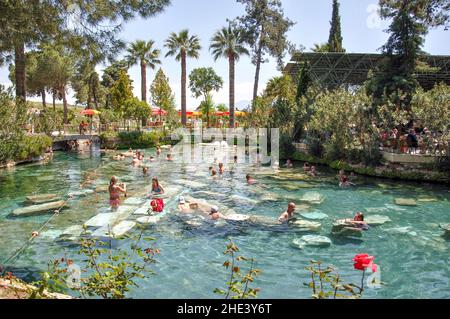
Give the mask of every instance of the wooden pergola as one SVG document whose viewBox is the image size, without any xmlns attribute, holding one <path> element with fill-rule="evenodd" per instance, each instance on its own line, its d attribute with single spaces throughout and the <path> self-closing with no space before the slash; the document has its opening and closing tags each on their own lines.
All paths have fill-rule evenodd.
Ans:
<svg viewBox="0 0 450 319">
<path fill-rule="evenodd" d="M 361 85 L 367 80 L 367 76 L 370 70 L 375 74 L 380 74 L 380 63 L 387 57 L 381 54 L 361 53 L 305 53 L 297 52 L 292 56 L 291 60 L 284 69 L 284 73 L 296 78 L 303 64 L 308 61 L 310 68 L 310 75 L 313 80 L 325 87 L 337 87 L 345 85 Z M 425 89 L 430 89 L 437 83 L 443 82 L 450 86 L 450 56 L 434 55 L 424 55 L 421 60 L 426 63 L 435 70 L 429 72 L 415 74 L 420 85 Z"/>
</svg>

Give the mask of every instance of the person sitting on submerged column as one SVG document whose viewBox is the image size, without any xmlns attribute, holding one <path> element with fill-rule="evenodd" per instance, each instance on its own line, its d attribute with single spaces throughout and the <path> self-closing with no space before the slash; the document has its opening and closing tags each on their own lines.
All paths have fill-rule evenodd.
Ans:
<svg viewBox="0 0 450 319">
<path fill-rule="evenodd" d="M 278 220 L 281 223 L 286 223 L 290 221 L 294 216 L 295 211 L 296 207 L 295 203 L 292 203 L 292 202 L 288 204 L 288 207 L 286 211 L 282 213 Z"/>
<path fill-rule="evenodd" d="M 117 184 L 118 180 L 116 176 L 112 176 L 109 186 L 108 190 L 110 195 L 110 205 L 112 209 L 118 208 L 120 205 L 120 193 L 124 193 L 126 198 L 127 196 L 126 189 L 126 185 L 122 183 L 118 185 Z"/>
<path fill-rule="evenodd" d="M 223 163 L 219 163 L 218 167 L 219 165 L 219 174 L 222 175 L 223 175 L 225 170 L 224 167 Z"/>
<path fill-rule="evenodd" d="M 155 195 L 160 195 L 164 194 L 164 188 L 160 185 L 157 177 L 154 177 L 152 180 L 152 193 L 157 194 Z"/>
<path fill-rule="evenodd" d="M 369 225 L 364 221 L 364 216 L 362 212 L 357 212 L 353 219 L 347 219 L 346 221 L 354 225 L 359 228 L 362 228 L 363 230 L 367 230 L 369 229 Z"/>
</svg>

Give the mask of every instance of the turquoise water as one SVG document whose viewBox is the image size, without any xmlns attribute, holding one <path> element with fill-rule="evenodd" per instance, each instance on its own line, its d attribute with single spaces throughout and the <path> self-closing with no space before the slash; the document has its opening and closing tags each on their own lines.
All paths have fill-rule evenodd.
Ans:
<svg viewBox="0 0 450 319">
<path fill-rule="evenodd" d="M 222 265 L 226 258 L 223 253 L 229 237 L 235 241 L 244 256 L 255 258 L 262 273 L 254 284 L 261 289 L 260 298 L 310 298 L 311 292 L 302 284 L 310 279 L 305 268 L 311 258 L 335 265 L 344 279 L 349 282 L 360 283 L 361 273 L 353 269 L 352 259 L 355 254 L 366 253 L 375 256 L 375 261 L 381 268 L 382 289 L 367 289 L 364 298 L 450 298 L 449 242 L 444 239 L 439 223 L 450 223 L 450 195 L 448 187 L 428 184 L 405 183 L 359 177 L 355 181 L 356 187 L 345 189 L 338 188 L 334 172 L 320 167 L 321 175 L 314 180 L 305 180 L 300 168 L 282 169 L 274 175 L 269 169 L 239 164 L 233 177 L 226 173 L 224 178 L 213 179 L 207 175 L 210 164 L 186 164 L 162 162 L 150 164 L 150 176 L 158 176 L 162 185 L 184 195 L 206 200 L 219 206 L 222 212 L 264 216 L 277 218 L 291 200 L 301 205 L 300 197 L 309 192 L 317 192 L 326 197 L 322 204 L 309 206 L 305 211 L 325 213 L 328 217 L 322 220 L 322 229 L 316 234 L 329 237 L 333 243 L 328 247 L 306 247 L 300 249 L 292 244 L 293 240 L 307 234 L 291 226 L 271 228 L 247 224 L 221 222 L 217 224 L 206 223 L 198 227 L 192 227 L 175 213 L 176 197 L 167 202 L 168 215 L 157 224 L 147 227 L 144 234 L 157 238 L 156 246 L 161 250 L 153 269 L 157 274 L 138 281 L 140 287 L 131 289 L 130 298 L 215 298 L 213 288 L 222 288 L 227 280 L 227 274 Z M 75 154 L 57 153 L 50 163 L 16 167 L 11 170 L 0 170 L 0 263 L 23 244 L 29 237 L 50 215 L 16 218 L 8 216 L 14 209 L 22 206 L 26 195 L 52 193 L 64 196 L 70 192 L 80 191 L 80 183 L 88 190 L 107 183 L 112 174 L 117 175 L 129 185 L 131 197 L 143 198 L 150 187 L 150 178 L 144 178 L 140 169 L 132 168 L 129 162 L 114 162 L 107 156 L 95 151 L 91 153 Z M 58 242 L 54 238 L 67 227 L 82 224 L 100 212 L 107 212 L 108 198 L 107 193 L 95 193 L 70 200 L 70 207 L 54 219 L 33 243 L 10 265 L 10 269 L 20 277 L 32 279 L 47 266 L 47 262 L 53 259 L 63 257 L 79 260 L 77 245 Z M 364 210 L 366 217 L 374 214 L 388 216 L 392 221 L 366 231 L 360 240 L 336 238 L 330 235 L 331 225 L 335 219 L 352 217 L 356 210 Z M 393 201 L 396 197 L 417 199 L 424 196 L 433 197 L 435 202 L 420 202 L 414 207 L 396 206 Z M 245 185 L 246 173 L 252 174 L 266 188 Z M 131 244 L 127 238 L 118 243 L 118 247 L 125 249 Z M 147 157 L 154 150 L 146 150 Z"/>
</svg>

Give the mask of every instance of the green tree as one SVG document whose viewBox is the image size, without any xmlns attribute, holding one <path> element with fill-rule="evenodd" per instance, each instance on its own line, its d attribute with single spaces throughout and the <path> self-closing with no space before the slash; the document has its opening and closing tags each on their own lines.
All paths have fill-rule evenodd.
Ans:
<svg viewBox="0 0 450 319">
<path fill-rule="evenodd" d="M 181 61 L 181 105 L 182 125 L 185 126 L 187 122 L 186 109 L 186 87 L 187 79 L 186 58 L 188 57 L 198 59 L 201 48 L 200 41 L 197 36 L 190 36 L 188 29 L 180 31 L 177 35 L 176 33 L 172 33 L 166 41 L 165 46 L 168 50 L 166 56 L 175 56 L 176 61 Z"/>
<path fill-rule="evenodd" d="M 234 128 L 235 124 L 235 63 L 239 60 L 240 56 L 250 54 L 244 45 L 244 40 L 243 33 L 239 30 L 230 26 L 227 28 L 223 28 L 217 31 L 213 36 L 211 40 L 210 51 L 211 49 L 214 60 L 217 61 L 221 57 L 227 58 L 229 63 L 229 94 L 230 122 L 229 124 L 230 128 Z"/>
<path fill-rule="evenodd" d="M 287 39 L 287 33 L 294 24 L 292 21 L 285 17 L 280 0 L 237 0 L 237 2 L 244 4 L 246 13 L 242 16 L 235 19 L 233 24 L 243 31 L 245 42 L 252 48 L 252 62 L 256 67 L 253 94 L 253 101 L 255 101 L 258 94 L 258 89 L 261 64 L 267 61 L 265 57 L 266 54 L 277 59 L 278 64 L 281 69 L 283 63 L 283 59 L 287 50 L 293 47 Z"/>
<path fill-rule="evenodd" d="M 306 97 L 309 89 L 312 83 L 312 80 L 310 76 L 310 67 L 308 62 L 305 62 L 302 66 L 299 73 L 297 81 L 297 87 L 295 100 L 297 109 L 294 121 L 295 122 L 294 127 L 293 140 L 299 140 L 302 136 L 304 132 L 304 126 L 309 120 L 311 113 L 309 109 L 309 104 Z"/>
<path fill-rule="evenodd" d="M 317 44 L 317 42 L 312 49 L 311 47 L 311 51 L 317 53 L 324 53 L 329 52 L 329 48 L 328 43 Z"/>
<path fill-rule="evenodd" d="M 100 83 L 106 90 L 105 104 L 105 108 L 111 108 L 111 97 L 110 90 L 119 79 L 120 75 L 122 71 L 127 72 L 128 68 L 128 63 L 124 60 L 114 62 L 109 66 L 103 70 L 102 79 Z"/>
<path fill-rule="evenodd" d="M 14 52 L 16 89 L 16 96 L 21 99 L 26 100 L 26 88 L 25 69 L 26 64 L 25 47 L 52 39 L 69 45 L 87 49 L 94 46 L 101 49 L 105 56 L 115 52 L 123 43 L 117 38 L 124 22 L 131 20 L 137 15 L 144 17 L 150 17 L 162 11 L 171 2 L 167 0 L 150 0 L 128 1 L 102 0 L 95 1 L 95 5 L 90 1 L 77 1 L 75 5 L 70 1 L 49 0 L 35 1 L 17 0 L 19 1 L 2 1 L 2 9 L 0 13 L 1 28 L 0 39 L 0 48 L 3 52 Z"/>
<path fill-rule="evenodd" d="M 129 48 L 127 49 L 128 53 L 126 59 L 129 65 L 134 65 L 138 63 L 140 64 L 141 72 L 141 100 L 147 102 L 147 77 L 146 70 L 149 66 L 153 71 L 156 67 L 156 65 L 161 64 L 161 61 L 159 60 L 160 50 L 154 48 L 155 41 L 151 40 L 147 41 L 138 40 L 132 43 L 131 43 Z"/>
<path fill-rule="evenodd" d="M 110 90 L 111 100 L 112 109 L 118 114 L 120 118 L 125 118 L 125 105 L 126 101 L 133 99 L 133 91 L 132 82 L 125 70 L 121 70 L 119 74 L 119 78 L 115 83 Z"/>
<path fill-rule="evenodd" d="M 399 106 L 403 109 L 410 111 L 410 106 L 412 97 L 418 85 L 417 81 L 414 74 L 419 64 L 420 56 L 423 54 L 422 49 L 424 42 L 424 38 L 430 28 L 439 26 L 448 23 L 449 19 L 450 4 L 446 1 L 436 0 L 401 1 L 385 0 L 380 0 L 380 8 L 381 16 L 392 21 L 389 27 L 388 31 L 390 35 L 387 42 L 382 48 L 383 52 L 386 56 L 385 62 L 381 67 L 381 74 L 373 77 L 372 82 L 369 86 L 369 92 L 374 98 L 374 103 L 377 105 L 385 104 L 386 99 L 391 99 L 394 104 Z"/>
<path fill-rule="evenodd" d="M 332 19 L 330 23 L 331 25 L 329 37 L 327 45 L 328 45 L 328 51 L 331 52 L 345 52 L 345 50 L 342 43 L 343 40 L 341 32 L 341 24 L 339 10 L 340 5 L 338 1 L 339 0 L 333 0 L 333 4 Z"/>
<path fill-rule="evenodd" d="M 162 69 L 160 68 L 156 74 L 155 78 L 150 87 L 151 99 L 153 106 L 158 107 L 168 112 L 167 118 L 169 122 L 173 122 L 176 116 L 175 101 L 175 97 L 169 84 L 169 80 Z"/>
<path fill-rule="evenodd" d="M 189 77 L 189 86 L 195 98 L 200 98 L 198 97 L 203 96 L 204 100 L 203 101 L 208 108 L 205 108 L 208 110 L 212 101 L 211 92 L 220 90 L 223 85 L 223 81 L 221 77 L 216 74 L 212 68 L 195 68 L 191 73 Z M 205 114 L 207 114 L 207 124 L 209 128 L 210 122 L 209 111 Z"/>
<path fill-rule="evenodd" d="M 215 105 L 212 98 L 211 94 L 208 93 L 205 98 L 200 104 L 199 109 L 202 113 L 206 117 L 207 127 L 210 127 L 211 116 L 211 113 L 215 112 Z"/>
</svg>

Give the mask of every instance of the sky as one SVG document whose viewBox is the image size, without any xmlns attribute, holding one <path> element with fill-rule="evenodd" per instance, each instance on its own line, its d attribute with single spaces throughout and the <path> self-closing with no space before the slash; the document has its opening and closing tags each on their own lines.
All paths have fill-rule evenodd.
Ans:
<svg viewBox="0 0 450 319">
<path fill-rule="evenodd" d="M 227 25 L 226 19 L 231 19 L 244 14 L 244 6 L 234 0 L 172 0 L 171 6 L 167 7 L 164 12 L 150 19 L 144 19 L 138 18 L 124 25 L 119 37 L 128 42 L 132 42 L 136 40 L 154 40 L 156 47 L 162 51 L 162 68 L 169 78 L 170 84 L 174 92 L 178 109 L 180 108 L 181 76 L 181 65 L 172 57 L 164 58 L 167 51 L 164 47 L 164 43 L 171 32 L 176 32 L 187 28 L 192 35 L 197 35 L 201 41 L 202 48 L 199 60 L 187 59 L 188 74 L 196 67 L 213 67 L 218 75 L 224 79 L 224 87 L 218 92 L 213 94 L 215 103 L 223 103 L 228 105 L 228 63 L 226 59 L 220 59 L 215 63 L 209 51 L 210 40 L 215 31 Z M 378 18 L 376 11 L 378 0 L 340 0 L 340 7 L 343 41 L 344 48 L 350 53 L 377 53 L 382 45 L 386 42 L 388 35 L 384 30 L 388 28 L 388 21 L 383 21 Z M 296 23 L 288 33 L 288 39 L 293 43 L 304 46 L 308 51 L 317 43 L 325 43 L 328 39 L 332 7 L 332 0 L 282 0 L 285 15 Z M 236 65 L 236 105 L 238 109 L 244 109 L 252 98 L 253 84 L 255 69 L 248 57 L 242 57 Z M 450 55 L 450 32 L 441 28 L 432 30 L 427 35 L 424 50 L 430 54 L 443 55 Z M 273 59 L 262 65 L 259 88 L 261 93 L 269 79 L 280 74 Z M 135 96 L 140 97 L 140 66 L 134 66 L 128 71 L 133 83 Z M 188 90 L 187 107 L 189 111 L 198 107 L 200 100 L 193 98 Z M 3 67 L 0 71 L 0 84 L 10 86 L 7 68 Z M 148 90 L 157 70 L 147 69 L 147 82 Z M 69 103 L 74 103 L 74 99 L 70 96 Z M 39 97 L 29 99 L 39 101 Z M 100 73 L 104 66 L 99 66 Z M 288 62 L 289 56 L 284 61 Z"/>
</svg>

